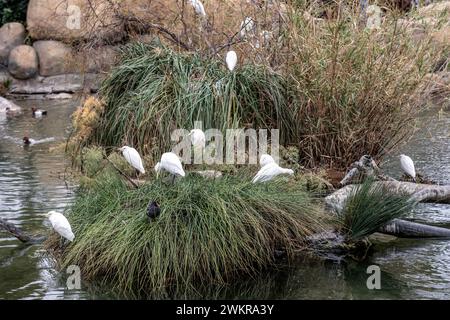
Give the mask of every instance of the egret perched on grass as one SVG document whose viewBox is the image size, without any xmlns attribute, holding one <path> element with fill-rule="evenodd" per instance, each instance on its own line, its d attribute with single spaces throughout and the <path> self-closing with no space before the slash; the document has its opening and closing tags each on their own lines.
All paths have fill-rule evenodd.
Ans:
<svg viewBox="0 0 450 320">
<path fill-rule="evenodd" d="M 226 62 L 227 66 L 230 71 L 233 71 L 237 64 L 237 55 L 235 51 L 228 51 L 226 57 Z"/>
<path fill-rule="evenodd" d="M 206 139 L 205 135 L 203 131 L 199 129 L 194 129 L 190 131 L 189 135 L 191 139 L 191 142 L 194 147 L 194 155 L 195 163 L 197 163 L 201 162 L 203 151 L 205 149 L 206 143 Z"/>
<path fill-rule="evenodd" d="M 400 157 L 400 164 L 402 169 L 408 176 L 412 177 L 414 182 L 416 182 L 416 173 L 413 161 L 410 157 L 403 154 L 401 154 Z"/>
<path fill-rule="evenodd" d="M 267 154 L 263 154 L 262 156 L 261 154 L 260 161 L 260 166 L 263 167 L 268 164 L 271 163 L 275 163 L 275 161 L 272 156 L 271 156 Z"/>
<path fill-rule="evenodd" d="M 164 170 L 168 172 L 173 175 L 173 178 L 172 183 L 177 175 L 184 177 L 185 175 L 181 162 L 179 158 L 176 154 L 172 152 L 167 152 L 169 153 L 164 153 L 161 157 L 161 161 L 156 164 L 155 169 L 157 176 L 158 177 L 161 170 Z"/>
<path fill-rule="evenodd" d="M 200 147 L 205 148 L 206 140 L 206 139 L 205 135 L 203 131 L 199 129 L 194 129 L 190 131 L 189 135 L 191 139 L 191 142 L 194 147 Z"/>
<path fill-rule="evenodd" d="M 74 240 L 75 236 L 72 231 L 70 223 L 64 215 L 58 212 L 54 211 L 50 211 L 47 215 L 54 230 L 60 235 L 71 242 Z"/>
<path fill-rule="evenodd" d="M 250 17 L 246 17 L 241 23 L 240 28 L 240 36 L 244 38 L 247 34 L 254 33 L 255 24 L 254 20 Z"/>
<path fill-rule="evenodd" d="M 251 182 L 255 183 L 260 182 L 265 182 L 271 180 L 275 177 L 282 174 L 286 174 L 293 175 L 294 173 L 293 169 L 288 169 L 282 168 L 279 166 L 274 162 L 265 165 L 261 168 Z"/>
<path fill-rule="evenodd" d="M 203 17 L 206 17 L 206 13 L 203 5 L 201 1 L 199 0 L 190 0 L 190 2 L 194 9 L 196 13 L 197 14 Z"/>
<path fill-rule="evenodd" d="M 131 147 L 125 146 L 121 148 L 118 149 L 122 152 L 122 154 L 129 164 L 141 173 L 145 175 L 145 169 L 144 169 L 142 160 L 139 154 L 136 149 L 135 149 Z"/>
</svg>

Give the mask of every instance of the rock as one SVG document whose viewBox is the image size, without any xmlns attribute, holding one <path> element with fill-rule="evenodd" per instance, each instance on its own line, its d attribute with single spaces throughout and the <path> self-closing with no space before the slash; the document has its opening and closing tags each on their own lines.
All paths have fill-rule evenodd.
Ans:
<svg viewBox="0 0 450 320">
<path fill-rule="evenodd" d="M 19 23 L 7 23 L 0 28 L 0 64 L 7 65 L 9 56 L 11 50 L 15 47 L 24 43 L 25 37 L 25 29 L 23 25 Z"/>
<path fill-rule="evenodd" d="M 45 40 L 52 39 L 70 43 L 75 40 L 91 40 L 97 37 L 112 41 L 116 41 L 122 37 L 123 33 L 123 27 L 119 22 L 115 14 L 114 8 L 118 5 L 116 1 L 96 0 L 92 0 L 88 1 L 84 0 L 30 0 L 28 5 L 27 16 L 27 24 L 28 30 L 32 38 L 38 40 Z"/>
<path fill-rule="evenodd" d="M 96 73 L 105 72 L 109 71 L 114 64 L 118 55 L 118 49 L 112 46 L 103 46 L 93 49 L 85 50 L 81 52 L 77 53 L 77 60 L 76 64 L 80 67 L 78 69 L 88 73 Z"/>
<path fill-rule="evenodd" d="M 52 41 L 38 41 L 33 44 L 38 56 L 39 60 L 39 72 L 41 76 L 52 76 L 71 73 L 77 72 L 76 67 L 73 63 L 73 56 L 72 49 L 63 43 L 61 42 L 50 40 Z"/>
<path fill-rule="evenodd" d="M 46 77 L 38 76 L 32 79 L 24 80 L 13 79 L 10 90 L 11 94 L 29 95 L 34 94 L 45 95 L 52 94 L 67 93 L 92 92 L 97 92 L 102 78 L 97 74 L 85 73 L 87 74 L 69 74 Z"/>
<path fill-rule="evenodd" d="M 7 99 L 0 96 L 0 112 L 6 112 L 7 107 L 8 108 L 12 111 L 20 111 L 21 109 L 21 108 L 12 102 L 8 100 Z"/>
<path fill-rule="evenodd" d="M 21 45 L 16 47 L 10 52 L 8 65 L 9 73 L 16 78 L 25 80 L 31 78 L 37 74 L 38 70 L 38 58 L 35 50 L 33 47 L 26 45 Z"/>
</svg>

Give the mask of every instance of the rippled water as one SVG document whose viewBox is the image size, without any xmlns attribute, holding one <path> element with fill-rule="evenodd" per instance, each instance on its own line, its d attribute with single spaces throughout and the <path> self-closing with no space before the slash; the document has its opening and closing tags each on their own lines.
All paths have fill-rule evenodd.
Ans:
<svg viewBox="0 0 450 320">
<path fill-rule="evenodd" d="M 343 264 L 325 263 L 302 259 L 290 270 L 269 273 L 259 279 L 240 282 L 219 292 L 211 292 L 209 297 L 227 298 L 348 299 L 450 299 L 450 241 L 438 240 L 418 240 L 401 239 L 376 245 L 370 258 L 363 262 L 350 262 Z M 50 210 L 63 210 L 73 199 L 73 189 L 65 183 L 64 176 L 66 165 L 62 152 L 53 149 L 63 142 L 68 133 L 71 115 L 78 101 L 46 101 L 41 105 L 36 101 L 17 101 L 26 110 L 35 104 L 48 110 L 49 116 L 36 120 L 27 112 L 18 117 L 8 119 L 0 116 L 0 217 L 9 221 L 31 233 L 42 234 L 48 232 L 48 223 L 43 215 Z M 0 230 L 0 299 L 80 299 L 107 298 L 106 289 L 94 290 L 84 284 L 81 291 L 65 290 L 64 277 L 53 268 L 51 259 L 46 256 L 40 245 L 25 246 L 5 232 Z M 400 174 L 395 156 L 400 153 L 408 154 L 415 160 L 417 171 L 442 184 L 450 184 L 450 110 L 433 109 L 420 116 L 422 127 L 408 144 L 392 155 L 382 165 L 387 172 L 397 178 Z M 450 227 L 450 206 L 435 204 L 422 204 L 410 217 L 416 220 Z M 373 263 L 381 267 L 381 290 L 368 290 L 366 286 L 367 277 L 366 268 Z M 54 138 L 54 140 L 24 148 L 21 139 L 26 135 L 38 139 Z"/>
</svg>

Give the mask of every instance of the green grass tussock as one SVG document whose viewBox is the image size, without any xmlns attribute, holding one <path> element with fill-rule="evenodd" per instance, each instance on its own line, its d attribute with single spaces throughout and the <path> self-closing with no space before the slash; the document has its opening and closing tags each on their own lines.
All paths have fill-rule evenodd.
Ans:
<svg viewBox="0 0 450 320">
<path fill-rule="evenodd" d="M 391 193 L 382 186 L 373 182 L 372 180 L 367 180 L 353 189 L 351 194 L 348 198 L 345 205 L 344 210 L 340 218 L 343 225 L 343 231 L 350 240 L 360 240 L 376 232 L 381 227 L 396 218 L 400 218 L 411 212 L 414 205 L 409 196 L 396 195 Z"/>
<path fill-rule="evenodd" d="M 325 226 L 325 219 L 301 186 L 280 180 L 264 184 L 251 184 L 251 177 L 228 176 L 213 180 L 190 175 L 171 184 L 158 180 L 150 181 L 138 189 L 131 189 L 117 176 L 105 171 L 89 189 L 80 189 L 75 202 L 67 213 L 77 239 L 61 253 L 60 261 L 63 267 L 73 264 L 79 265 L 86 280 L 97 280 L 110 285 L 121 292 L 142 292 L 148 294 L 168 287 L 183 288 L 192 288 L 201 283 L 223 285 L 237 276 L 255 275 L 258 271 L 275 264 L 274 249 L 285 250 L 288 258 L 293 257 L 295 251 L 305 249 L 304 239 L 313 233 L 322 231 Z M 150 221 L 146 216 L 146 209 L 150 200 L 157 201 L 163 211 L 156 220 Z M 59 243 L 54 237 L 47 244 L 50 248 L 57 249 Z"/>
<path fill-rule="evenodd" d="M 270 71 L 267 67 L 250 65 L 238 66 L 234 72 L 229 72 L 224 63 L 215 59 L 208 59 L 196 53 L 179 53 L 156 42 L 152 44 L 132 43 L 123 48 L 121 61 L 102 85 L 100 92 L 105 101 L 105 109 L 99 125 L 88 142 L 104 146 L 120 146 L 124 144 L 138 146 L 142 154 L 159 156 L 162 150 L 169 150 L 171 146 L 170 136 L 173 130 L 182 128 L 190 130 L 194 127 L 195 121 L 203 121 L 204 129 L 215 128 L 221 130 L 237 127 L 241 125 L 259 128 L 282 128 L 282 140 L 294 129 L 293 115 L 287 105 L 286 86 L 283 77 Z"/>
</svg>

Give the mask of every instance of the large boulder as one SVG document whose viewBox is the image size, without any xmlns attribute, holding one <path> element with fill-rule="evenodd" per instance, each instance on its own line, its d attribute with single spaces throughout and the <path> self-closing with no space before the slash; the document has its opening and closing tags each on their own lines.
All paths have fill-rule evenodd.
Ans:
<svg viewBox="0 0 450 320">
<path fill-rule="evenodd" d="M 39 60 L 39 72 L 41 76 L 51 76 L 70 73 L 77 72 L 76 67 L 73 63 L 74 56 L 70 47 L 61 42 L 55 41 L 49 40 L 51 41 L 38 41 L 33 44 L 38 56 Z"/>
<path fill-rule="evenodd" d="M 34 48 L 30 46 L 26 45 L 21 45 L 16 47 L 10 52 L 8 66 L 9 71 L 11 75 L 18 79 L 28 79 L 33 77 L 37 74 L 38 70 L 38 59 L 37 54 Z"/>
<path fill-rule="evenodd" d="M 11 50 L 15 47 L 24 43 L 26 31 L 23 25 L 19 23 L 7 23 L 0 28 L 0 64 L 7 65 L 9 56 Z"/>
<path fill-rule="evenodd" d="M 84 0 L 30 0 L 28 5 L 27 16 L 27 27 L 30 35 L 33 39 L 42 40 L 54 39 L 69 43 L 74 40 L 91 39 L 95 37 L 111 40 L 121 38 L 123 30 L 116 17 L 114 8 L 117 6 L 117 0 L 92 0 L 88 1 Z"/>
<path fill-rule="evenodd" d="M 32 38 L 36 40 L 57 40 L 70 43 L 82 40 L 97 40 L 97 43 L 106 43 L 111 44 L 120 40 L 132 33 L 138 33 L 159 32 L 164 29 L 169 30 L 179 36 L 184 35 L 185 27 L 197 31 L 200 20 L 188 0 L 183 7 L 178 0 L 57 0 L 30 0 L 27 13 L 27 27 Z M 203 1 L 205 9 L 210 21 L 214 21 L 214 27 L 219 31 L 216 36 L 220 35 L 222 40 L 229 40 L 227 35 L 233 34 L 238 30 L 241 22 L 247 16 L 253 16 L 256 10 L 260 12 L 258 2 L 247 0 L 211 0 Z M 280 0 L 268 4 L 268 11 L 265 17 L 270 17 L 271 13 L 283 11 L 285 7 Z M 156 25 L 163 28 L 149 30 L 148 25 Z M 180 14 L 184 7 L 183 23 L 180 18 Z M 279 21 L 279 17 L 274 15 L 274 21 Z M 76 21 L 76 17 L 80 17 L 78 27 Z M 263 27 L 272 29 L 271 24 Z"/>
</svg>

